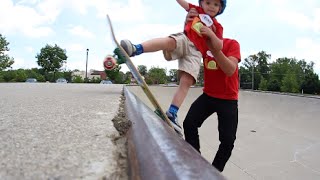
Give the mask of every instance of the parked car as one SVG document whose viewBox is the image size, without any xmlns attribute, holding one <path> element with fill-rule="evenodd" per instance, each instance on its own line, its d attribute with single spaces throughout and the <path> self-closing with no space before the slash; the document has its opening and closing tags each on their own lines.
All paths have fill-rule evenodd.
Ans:
<svg viewBox="0 0 320 180">
<path fill-rule="evenodd" d="M 68 81 L 64 78 L 58 78 L 56 81 L 56 83 L 67 83 Z"/>
<path fill-rule="evenodd" d="M 99 83 L 102 84 L 114 84 L 109 80 L 103 80 Z"/>
<path fill-rule="evenodd" d="M 28 83 L 36 83 L 38 81 L 34 78 L 27 78 L 25 82 Z"/>
</svg>

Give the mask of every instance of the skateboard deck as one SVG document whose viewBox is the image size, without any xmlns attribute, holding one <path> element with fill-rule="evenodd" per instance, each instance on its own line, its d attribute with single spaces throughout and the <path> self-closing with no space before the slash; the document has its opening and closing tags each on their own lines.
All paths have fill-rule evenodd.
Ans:
<svg viewBox="0 0 320 180">
<path fill-rule="evenodd" d="M 182 133 L 173 126 L 163 110 L 153 94 L 152 93 L 149 88 L 142 76 L 139 72 L 126 52 L 120 45 L 116 38 L 110 17 L 107 14 L 107 18 L 112 37 L 113 40 L 117 47 L 114 51 L 114 55 L 113 56 L 109 56 L 105 57 L 110 59 L 114 58 L 113 60 L 117 62 L 117 64 L 125 63 L 132 74 L 134 78 L 142 89 L 152 104 L 155 109 L 154 112 L 164 121 L 165 121 L 168 126 L 174 130 L 179 136 L 183 136 Z M 108 66 L 112 66 L 112 64 L 105 64 L 104 62 L 104 66 L 106 70 Z"/>
</svg>

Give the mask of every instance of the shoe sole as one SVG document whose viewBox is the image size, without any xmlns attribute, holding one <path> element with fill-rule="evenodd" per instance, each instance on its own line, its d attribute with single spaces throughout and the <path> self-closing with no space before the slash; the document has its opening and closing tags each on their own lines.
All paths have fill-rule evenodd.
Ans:
<svg viewBox="0 0 320 180">
<path fill-rule="evenodd" d="M 121 41 L 120 44 L 125 51 L 126 51 L 130 58 L 132 56 L 133 50 L 133 46 L 131 42 L 129 41 Z"/>
<path fill-rule="evenodd" d="M 182 128 L 177 125 L 174 123 L 170 121 L 171 125 L 175 128 L 174 129 L 177 133 L 182 134 Z"/>
</svg>

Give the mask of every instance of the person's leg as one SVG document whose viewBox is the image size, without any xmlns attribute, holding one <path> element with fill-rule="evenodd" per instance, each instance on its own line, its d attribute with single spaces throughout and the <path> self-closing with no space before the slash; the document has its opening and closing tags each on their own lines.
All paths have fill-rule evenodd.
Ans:
<svg viewBox="0 0 320 180">
<path fill-rule="evenodd" d="M 178 87 L 174 95 L 170 106 L 166 114 L 169 119 L 179 127 L 181 128 L 180 124 L 178 123 L 177 114 L 180 107 L 184 100 L 187 95 L 189 89 L 191 85 L 193 85 L 195 80 L 194 79 L 191 75 L 183 71 L 181 71 L 180 74 L 180 82 Z"/>
<path fill-rule="evenodd" d="M 237 128 L 238 124 L 238 108 L 237 101 L 227 100 L 217 100 L 219 101 L 217 114 L 218 116 L 218 123 L 219 137 L 220 143 L 219 148 L 212 163 L 213 166 L 217 168 L 220 172 L 222 172 L 225 166 L 231 155 L 236 137 Z"/>
<path fill-rule="evenodd" d="M 215 106 L 211 101 L 211 97 L 203 93 L 203 94 L 198 97 L 192 104 L 189 110 L 183 123 L 184 132 L 185 138 L 186 141 L 191 145 L 199 152 L 200 152 L 200 145 L 199 138 L 198 129 L 207 118 L 215 112 Z"/>
<path fill-rule="evenodd" d="M 133 44 L 128 40 L 121 40 L 120 44 L 128 54 L 130 56 L 141 55 L 139 54 L 150 52 L 155 52 L 161 50 L 169 51 L 173 51 L 176 47 L 176 40 L 170 37 L 165 37 L 163 38 L 157 38 L 146 41 L 140 44 Z"/>
<path fill-rule="evenodd" d="M 177 46 L 175 52 L 169 52 L 164 51 L 164 55 L 167 56 L 166 59 L 178 58 L 179 79 L 180 81 L 179 85 L 173 97 L 171 104 L 167 113 L 168 118 L 172 121 L 177 123 L 177 113 L 188 93 L 189 89 L 196 81 L 199 73 L 202 55 L 195 47 L 191 41 L 184 35 L 175 35 L 171 37 L 176 38 Z"/>
</svg>

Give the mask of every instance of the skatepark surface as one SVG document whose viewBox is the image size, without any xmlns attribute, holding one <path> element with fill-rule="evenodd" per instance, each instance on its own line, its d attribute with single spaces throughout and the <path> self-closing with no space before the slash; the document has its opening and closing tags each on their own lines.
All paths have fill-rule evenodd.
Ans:
<svg viewBox="0 0 320 180">
<path fill-rule="evenodd" d="M 90 179 L 107 178 L 113 176 L 118 170 L 120 175 L 119 164 L 125 157 L 124 146 L 115 142 L 115 137 L 119 136 L 111 120 L 117 115 L 120 104 L 120 99 L 123 85 L 62 84 L 48 83 L 27 84 L 23 83 L 0 83 L 0 179 Z M 222 174 L 228 179 L 245 180 L 258 179 L 277 180 L 281 179 L 300 180 L 311 180 L 320 179 L 320 139 L 320 110 L 320 99 L 247 91 L 240 91 L 239 104 L 239 121 L 237 137 L 233 153 Z M 206 120 L 200 129 L 201 151 L 204 158 L 211 162 L 219 146 L 217 126 L 217 118 L 215 114 Z M 168 108 L 177 87 L 149 86 L 164 110 Z M 185 101 L 179 111 L 178 116 L 181 125 L 191 104 L 202 92 L 202 88 L 191 88 Z M 139 86 L 127 86 L 130 91 L 135 94 L 147 105 L 151 107 L 151 104 Z"/>
<path fill-rule="evenodd" d="M 311 180 L 320 179 L 320 158 L 319 154 L 320 150 L 320 123 L 319 119 L 320 115 L 320 99 L 309 98 L 267 93 L 244 91 L 240 91 L 239 100 L 239 120 L 237 138 L 233 153 L 222 174 L 229 179 L 246 180 L 255 179 L 280 180 L 278 179 L 298 180 L 302 179 L 307 180 Z M 201 154 L 211 163 L 219 145 L 216 113 L 206 120 L 200 129 Z M 169 106 L 176 87 L 171 87 L 151 86 L 150 88 L 165 111 Z M 202 88 L 191 88 L 186 99 L 179 111 L 178 115 L 180 124 L 182 124 L 188 110 L 193 101 L 202 93 Z M 132 86 L 128 89 L 135 94 L 151 108 L 151 104 L 139 86 Z"/>
</svg>

